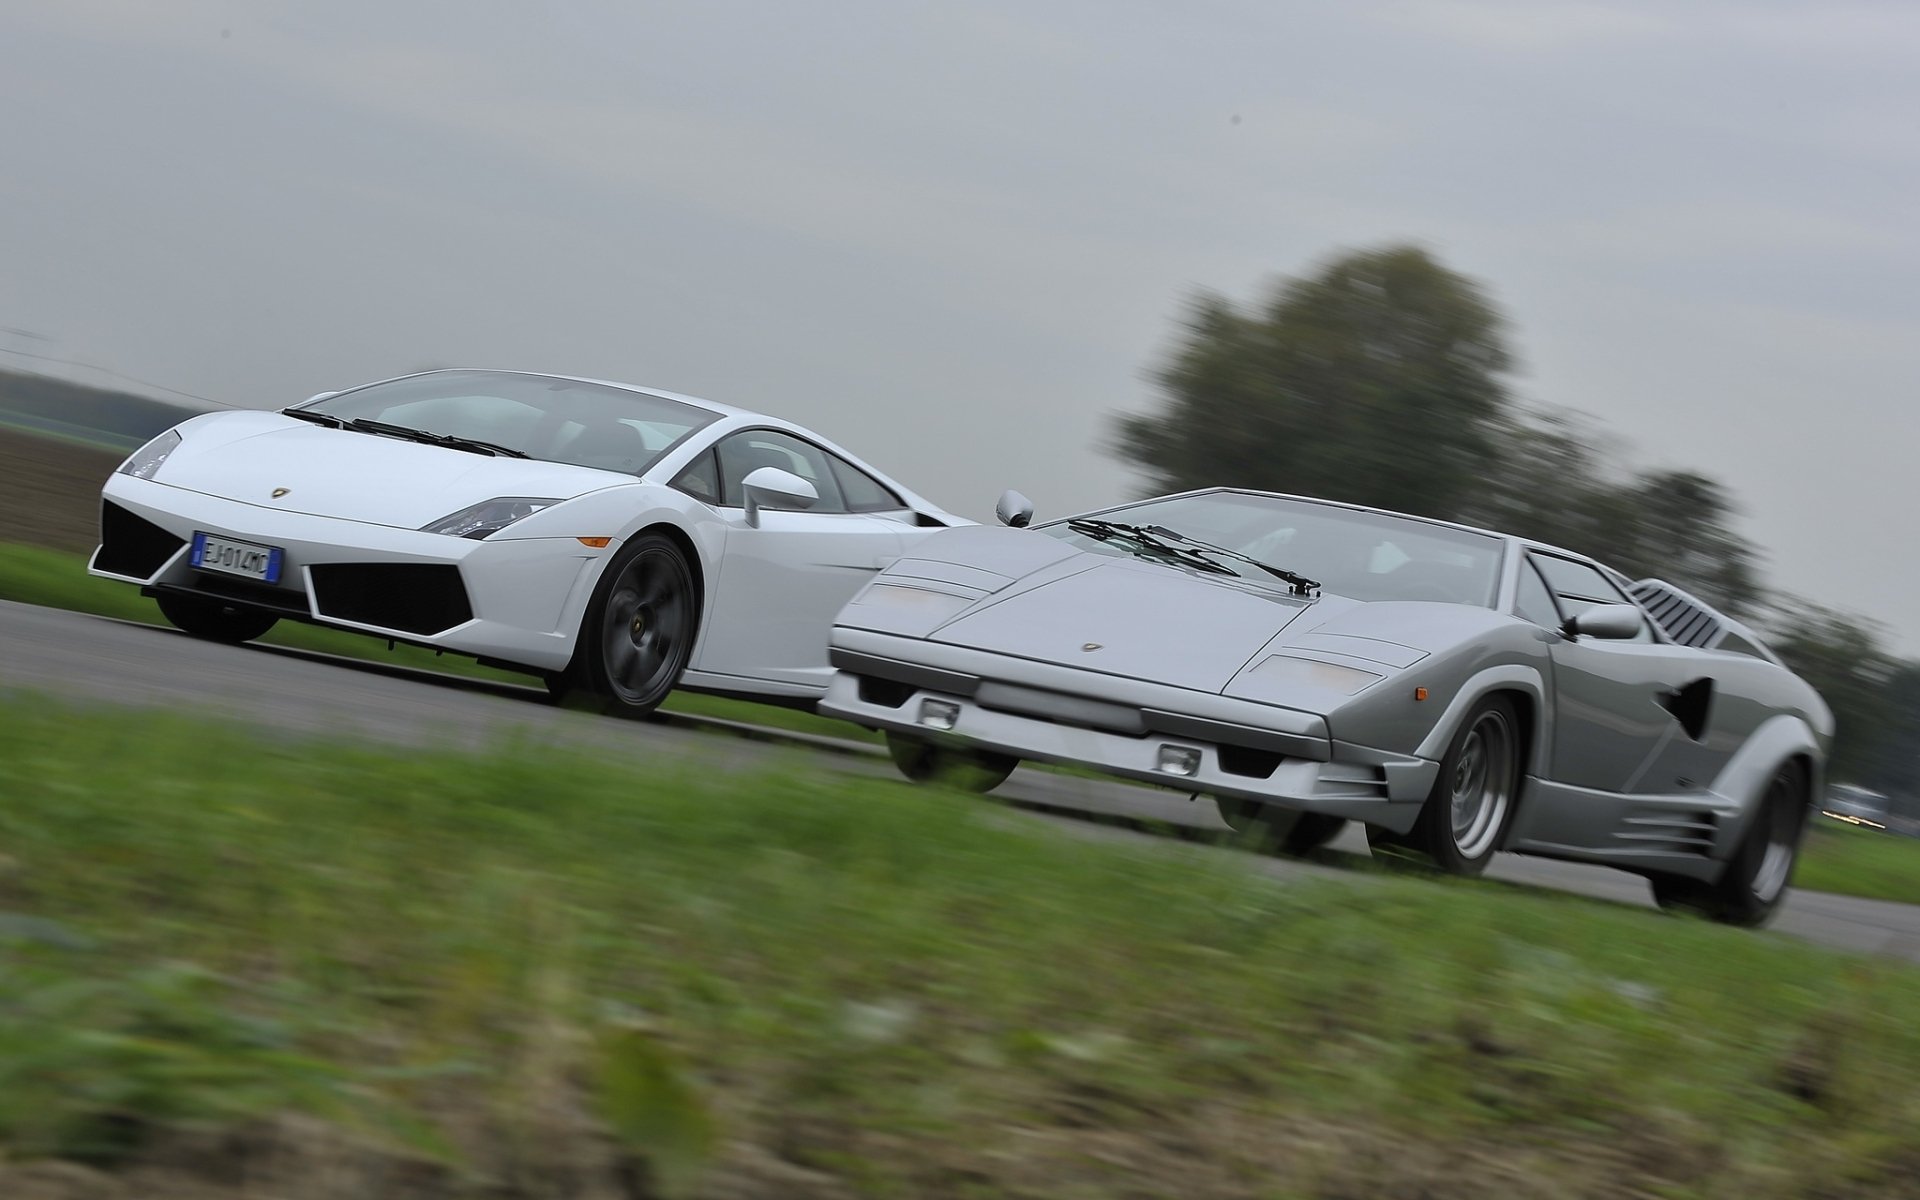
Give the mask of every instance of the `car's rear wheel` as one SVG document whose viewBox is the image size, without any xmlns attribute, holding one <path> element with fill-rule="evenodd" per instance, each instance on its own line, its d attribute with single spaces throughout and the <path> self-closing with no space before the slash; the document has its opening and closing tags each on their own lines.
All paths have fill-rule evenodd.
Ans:
<svg viewBox="0 0 1920 1200">
<path fill-rule="evenodd" d="M 1005 754 L 940 745 L 921 739 L 889 731 L 886 736 L 889 756 L 904 776 L 913 782 L 936 783 L 978 793 L 989 792 L 1004 782 L 1018 765 L 1019 759 Z"/>
<path fill-rule="evenodd" d="M 1787 763 L 1774 775 L 1742 844 L 1714 884 L 1683 877 L 1658 875 L 1649 878 L 1656 901 L 1663 909 L 1694 913 L 1722 923 L 1745 927 L 1759 927 L 1775 914 L 1787 890 L 1795 866 L 1807 815 L 1806 790 L 1803 769 L 1796 763 Z"/>
<path fill-rule="evenodd" d="M 577 690 L 550 683 L 550 690 L 573 697 L 584 691 L 606 712 L 637 717 L 653 712 L 676 686 L 689 658 L 698 622 L 697 594 L 692 572 L 680 547 L 664 534 L 644 534 L 626 543 L 607 566 L 587 608 L 569 675 Z"/>
<path fill-rule="evenodd" d="M 1399 836 L 1369 825 L 1369 845 L 1378 852 L 1397 854 L 1411 851 L 1447 874 L 1476 875 L 1483 872 L 1502 840 L 1515 809 L 1521 776 L 1522 753 L 1517 716 L 1510 700 L 1493 695 L 1474 708 L 1457 731 L 1441 763 L 1439 774 L 1411 832 Z"/>
<path fill-rule="evenodd" d="M 279 620 L 274 614 L 250 608 L 225 604 L 220 601 L 173 594 L 163 594 L 155 598 L 161 613 L 174 626 L 192 635 L 226 643 L 241 643 L 253 640 L 267 633 Z"/>
<path fill-rule="evenodd" d="M 1264 847 L 1295 856 L 1309 854 L 1324 847 L 1345 828 L 1346 819 L 1319 813 L 1309 813 L 1227 797 L 1215 797 L 1215 803 L 1223 821 L 1242 839 L 1259 839 Z"/>
</svg>

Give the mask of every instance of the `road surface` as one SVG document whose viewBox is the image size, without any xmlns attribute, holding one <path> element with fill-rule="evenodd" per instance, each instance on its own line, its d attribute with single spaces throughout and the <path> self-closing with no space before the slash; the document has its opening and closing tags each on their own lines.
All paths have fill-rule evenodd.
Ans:
<svg viewBox="0 0 1920 1200">
<path fill-rule="evenodd" d="M 542 689 L 470 680 L 271 647 L 215 645 L 166 629 L 0 601 L 0 690 L 30 690 L 83 701 L 206 712 L 283 730 L 421 745 L 479 747 L 510 735 L 604 747 L 626 755 L 701 758 L 729 767 L 801 761 L 820 769 L 882 770 L 862 755 L 748 740 L 682 718 L 651 722 L 620 721 L 555 708 Z M 1920 963 L 1920 907 L 1796 890 L 1770 929 L 1834 948 L 1893 956 Z M 995 794 L 1028 807 L 1222 829 L 1210 803 L 1172 793 L 1023 768 Z M 1652 905 L 1644 880 L 1607 869 L 1502 854 L 1489 870 L 1490 878 L 1643 907 Z M 1260 867 L 1278 876 L 1346 875 L 1336 863 L 1343 854 L 1366 855 L 1364 836 L 1351 825 L 1325 856 L 1335 863 L 1265 859 Z M 1123 827 L 1064 820 L 1060 824 L 1091 837 L 1139 838 L 1145 835 Z"/>
</svg>

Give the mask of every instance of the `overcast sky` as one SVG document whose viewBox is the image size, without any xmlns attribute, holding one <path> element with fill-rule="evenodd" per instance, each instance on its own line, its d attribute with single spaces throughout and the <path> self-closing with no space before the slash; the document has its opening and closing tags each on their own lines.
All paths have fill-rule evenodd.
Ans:
<svg viewBox="0 0 1920 1200">
<path fill-rule="evenodd" d="M 3 0 L 0 15 L 0 348 L 81 360 L 230 403 L 268 405 L 429 365 L 485 365 L 594 375 L 692 392 L 808 422 L 957 512 L 986 518 L 1001 487 L 1021 487 L 1046 514 L 1132 495 L 1139 483 L 1103 451 L 1113 413 L 1153 402 L 1146 378 L 1197 288 L 1245 299 L 1342 249 L 1416 240 L 1486 285 L 1513 322 L 1522 399 L 1584 410 L 1630 441 L 1641 464 L 1697 467 L 1734 488 L 1776 584 L 1886 622 L 1903 652 L 1920 654 L 1920 558 L 1910 542 L 1920 431 L 1911 409 L 1920 372 L 1920 4 L 1496 0 L 1229 0 L 728 2 L 415 0 Z"/>
</svg>

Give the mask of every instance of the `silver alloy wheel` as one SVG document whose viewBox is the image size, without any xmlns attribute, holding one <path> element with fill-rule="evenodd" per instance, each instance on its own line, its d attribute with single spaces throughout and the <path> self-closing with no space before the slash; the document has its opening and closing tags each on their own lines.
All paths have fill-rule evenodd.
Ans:
<svg viewBox="0 0 1920 1200">
<path fill-rule="evenodd" d="M 1462 858 L 1478 859 L 1489 851 L 1502 826 L 1514 792 L 1515 763 L 1513 730 L 1507 716 L 1496 709 L 1482 713 L 1468 732 L 1457 758 L 1450 787 L 1450 824 L 1453 840 Z"/>
<path fill-rule="evenodd" d="M 1790 876 L 1797 850 L 1798 821 L 1790 779 L 1783 773 L 1775 777 L 1764 800 L 1765 809 L 1760 818 L 1766 822 L 1766 844 L 1750 885 L 1753 895 L 1763 904 L 1771 904 L 1784 889 Z"/>
<path fill-rule="evenodd" d="M 670 550 L 650 547 L 627 563 L 606 602 L 603 624 L 602 651 L 607 679 L 622 700 L 632 703 L 649 701 L 676 677 L 687 631 L 688 591 L 681 565 Z"/>
</svg>

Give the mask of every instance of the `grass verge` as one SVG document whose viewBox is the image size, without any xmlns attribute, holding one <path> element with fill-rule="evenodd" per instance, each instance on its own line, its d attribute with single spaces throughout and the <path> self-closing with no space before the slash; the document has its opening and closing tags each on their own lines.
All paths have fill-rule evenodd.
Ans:
<svg viewBox="0 0 1920 1200">
<path fill-rule="evenodd" d="M 153 601 L 140 595 L 134 586 L 87 575 L 85 557 L 39 547 L 0 543 L 0 599 L 90 613 L 154 625 L 166 625 Z M 287 620 L 260 639 L 262 643 L 496 682 L 539 687 L 538 681 L 527 675 L 490 669 L 460 655 L 442 655 L 417 647 L 397 644 L 391 651 L 381 639 Z M 802 711 L 725 697 L 681 692 L 671 695 L 664 707 L 667 711 L 737 721 L 846 740 L 873 741 L 877 736 L 854 725 Z"/>
<path fill-rule="evenodd" d="M 526 744 L 479 757 L 291 741 L 173 716 L 73 710 L 29 698 L 0 706 L 0 1195 L 47 1156 L 87 1164 L 132 1195 L 187 1178 L 208 1198 L 300 1188 L 300 1196 L 1189 1196 L 1905 1196 L 1920 1168 L 1920 977 L 1906 967 L 1827 954 L 1786 940 L 1496 885 L 1393 879 L 1275 884 L 1236 856 L 1160 843 L 1091 843 L 972 799 L 880 781 L 614 763 Z"/>
<path fill-rule="evenodd" d="M 1809 831 L 1793 881 L 1794 887 L 1920 905 L 1920 840 L 1866 828 L 1850 826 L 1816 814 L 1810 820 Z"/>
</svg>

